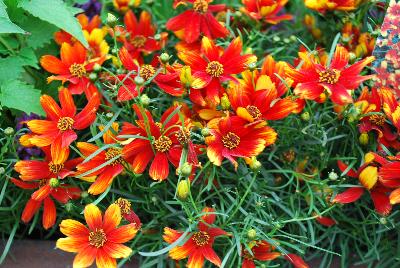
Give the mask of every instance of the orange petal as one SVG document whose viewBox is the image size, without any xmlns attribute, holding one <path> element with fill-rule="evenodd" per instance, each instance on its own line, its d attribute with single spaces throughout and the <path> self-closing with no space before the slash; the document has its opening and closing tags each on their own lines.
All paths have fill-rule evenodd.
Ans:
<svg viewBox="0 0 400 268">
<path fill-rule="evenodd" d="M 369 166 L 365 168 L 364 168 L 359 175 L 359 180 L 363 186 L 369 190 L 375 185 L 378 179 L 378 168 L 373 166 Z"/>
<path fill-rule="evenodd" d="M 165 227 L 164 229 L 164 233 L 163 237 L 164 241 L 170 244 L 174 243 L 177 240 L 181 237 L 182 233 L 183 232 L 177 231 L 168 227 Z"/>
<path fill-rule="evenodd" d="M 132 224 L 125 225 L 115 229 L 107 233 L 107 240 L 113 243 L 124 243 L 134 238 L 138 230 L 138 229 L 135 223 L 130 223 Z"/>
<path fill-rule="evenodd" d="M 84 216 L 86 221 L 88 225 L 90 230 L 94 230 L 97 228 L 102 228 L 102 215 L 100 210 L 97 206 L 93 204 L 90 204 L 86 206 L 84 210 Z"/>
<path fill-rule="evenodd" d="M 88 267 L 92 265 L 96 257 L 97 249 L 96 247 L 88 246 L 87 247 L 81 250 L 75 257 L 73 263 L 73 267 Z"/>
<path fill-rule="evenodd" d="M 60 226 L 60 230 L 63 234 L 67 236 L 78 237 L 84 237 L 88 236 L 89 232 L 86 226 L 85 226 L 81 223 L 75 220 L 69 219 L 62 221 L 59 226 Z"/>
<path fill-rule="evenodd" d="M 31 120 L 27 122 L 27 124 L 28 128 L 33 132 L 37 134 L 45 134 L 51 132 L 58 132 L 57 125 L 54 121 L 42 120 Z"/>
<path fill-rule="evenodd" d="M 54 56 L 50 55 L 45 55 L 41 57 L 40 62 L 41 66 L 47 71 L 54 74 L 69 74 L 68 66 L 67 66 L 59 59 Z"/>
<path fill-rule="evenodd" d="M 103 219 L 103 230 L 107 233 L 110 231 L 114 229 L 120 224 L 121 220 L 121 212 L 119 206 L 116 204 L 111 204 L 107 209 L 105 212 Z"/>
<path fill-rule="evenodd" d="M 74 252 L 73 253 L 81 251 L 82 249 L 88 245 L 88 237 L 77 238 L 75 237 L 68 237 L 66 238 L 62 238 L 58 239 L 56 243 L 56 247 L 64 251 L 70 252 Z"/>
<path fill-rule="evenodd" d="M 400 188 L 398 188 L 396 189 L 390 193 L 389 197 L 390 201 L 390 205 L 391 203 L 392 205 L 400 203 Z"/>
<path fill-rule="evenodd" d="M 189 257 L 187 265 L 187 268 L 202 268 L 204 263 L 204 257 L 202 254 L 201 250 L 197 250 L 193 252 Z"/>
<path fill-rule="evenodd" d="M 44 199 L 44 207 L 42 220 L 43 226 L 46 230 L 50 228 L 55 224 L 56 218 L 56 208 L 54 202 L 51 198 L 48 198 Z"/>
<path fill-rule="evenodd" d="M 99 147 L 93 144 L 92 144 L 85 142 L 79 142 L 78 141 L 77 146 L 82 154 L 87 157 L 88 156 L 95 152 L 95 151 L 99 149 Z"/>
<path fill-rule="evenodd" d="M 103 250 L 107 253 L 107 255 L 113 258 L 127 258 L 132 253 L 132 249 L 124 245 L 120 244 L 111 243 L 107 243 L 103 246 Z"/>
<path fill-rule="evenodd" d="M 59 92 L 59 97 L 60 103 L 62 108 L 63 116 L 70 117 L 74 117 L 75 113 L 76 113 L 76 109 L 74 101 L 70 92 L 67 88 L 62 88 Z"/>
<path fill-rule="evenodd" d="M 51 120 L 56 121 L 62 116 L 61 109 L 58 104 L 57 104 L 53 98 L 47 95 L 42 95 L 40 98 L 40 102 L 46 114 Z"/>
<path fill-rule="evenodd" d="M 21 216 L 21 220 L 25 223 L 29 222 L 32 218 L 34 214 L 38 211 L 42 203 L 43 202 L 36 201 L 30 198 L 26 204 Z"/>
<path fill-rule="evenodd" d="M 41 187 L 32 194 L 32 199 L 37 201 L 41 201 L 47 197 L 48 197 L 51 191 L 51 186 L 47 184 L 42 187 Z"/>
<path fill-rule="evenodd" d="M 242 107 L 238 107 L 236 110 L 236 114 L 240 117 L 250 122 L 254 122 L 255 119 L 253 118 L 247 110 L 248 109 L 246 109 Z"/>
<path fill-rule="evenodd" d="M 105 250 L 103 249 L 99 249 L 96 256 L 96 266 L 99 268 L 116 268 L 117 266 L 116 260 L 107 254 Z"/>
</svg>

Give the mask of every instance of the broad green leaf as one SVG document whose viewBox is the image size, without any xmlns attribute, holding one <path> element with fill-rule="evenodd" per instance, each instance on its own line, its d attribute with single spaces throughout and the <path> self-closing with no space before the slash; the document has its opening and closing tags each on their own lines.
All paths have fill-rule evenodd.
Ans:
<svg viewBox="0 0 400 268">
<path fill-rule="evenodd" d="M 3 1 L 4 0 L 0 0 L 0 33 L 25 33 L 25 31 L 17 25 L 12 22 L 10 20 L 6 10 L 6 6 Z"/>
<path fill-rule="evenodd" d="M 1 85 L 6 81 L 19 78 L 23 70 L 23 66 L 24 64 L 19 57 L 13 56 L 5 58 L 1 59 L 0 60 L 0 85 Z"/>
<path fill-rule="evenodd" d="M 82 43 L 86 47 L 88 47 L 88 44 L 83 34 L 82 29 L 77 19 L 73 16 L 72 9 L 67 6 L 62 0 L 22 0 L 19 6 L 31 14 L 43 20 L 55 25 L 60 28 L 69 33 Z"/>
<path fill-rule="evenodd" d="M 25 20 L 18 24 L 29 33 L 27 40 L 27 45 L 32 48 L 37 48 L 41 47 L 45 44 L 50 43 L 53 39 L 54 34 L 58 28 L 52 24 L 35 17 L 31 15 L 27 15 Z M 46 54 L 51 54 L 50 52 Z"/>
<path fill-rule="evenodd" d="M 1 85 L 0 100 L 1 105 L 6 107 L 11 108 L 17 109 L 28 113 L 28 114 L 32 112 L 41 115 L 45 115 L 40 104 L 40 97 L 41 93 L 40 90 L 33 88 L 34 87 L 23 82 L 18 80 L 11 80 Z"/>
<path fill-rule="evenodd" d="M 18 53 L 18 57 L 23 61 L 24 65 L 27 65 L 33 67 L 37 69 L 39 68 L 38 64 L 38 60 L 32 48 L 26 47 L 25 47 Z"/>
</svg>

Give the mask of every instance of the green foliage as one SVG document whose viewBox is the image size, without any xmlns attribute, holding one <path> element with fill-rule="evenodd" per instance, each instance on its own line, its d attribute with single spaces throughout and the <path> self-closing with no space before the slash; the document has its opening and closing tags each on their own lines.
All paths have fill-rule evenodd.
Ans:
<svg viewBox="0 0 400 268">
<path fill-rule="evenodd" d="M 3 1 L 4 0 L 0 0 L 0 34 L 9 33 L 24 33 L 26 32 L 17 25 L 12 22 L 11 21 L 6 11 L 6 6 Z"/>
</svg>

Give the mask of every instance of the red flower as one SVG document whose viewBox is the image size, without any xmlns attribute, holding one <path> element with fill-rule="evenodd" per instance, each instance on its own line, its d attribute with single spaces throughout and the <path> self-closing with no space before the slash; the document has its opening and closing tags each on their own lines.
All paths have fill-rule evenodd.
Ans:
<svg viewBox="0 0 400 268">
<path fill-rule="evenodd" d="M 180 1 L 185 4 L 187 2 L 192 3 L 192 10 L 188 10 L 177 16 L 168 20 L 166 24 L 166 29 L 173 31 L 177 31 L 184 30 L 184 38 L 187 43 L 192 43 L 198 40 L 201 35 L 203 35 L 211 39 L 221 38 L 226 37 L 230 32 L 214 17 L 212 13 L 221 11 L 225 9 L 225 4 L 213 5 L 209 4 L 214 0 L 189 0 L 185 1 Z"/>
<path fill-rule="evenodd" d="M 57 161 L 51 158 L 48 148 L 44 148 L 46 157 L 44 161 L 36 160 L 26 160 L 17 162 L 14 168 L 20 175 L 20 180 L 12 178 L 11 181 L 17 186 L 23 189 L 36 189 L 27 203 L 20 219 L 27 224 L 38 211 L 42 205 L 44 205 L 42 222 L 45 229 L 47 229 L 53 226 L 56 220 L 56 208 L 53 199 L 65 204 L 71 199 L 76 199 L 80 197 L 80 189 L 60 182 L 60 179 L 63 179 L 70 174 L 79 159 L 67 161 L 69 153 L 68 149 L 63 150 Z"/>
<path fill-rule="evenodd" d="M 256 156 L 262 152 L 265 148 L 275 142 L 277 134 L 273 129 L 267 126 L 265 121 L 257 121 L 251 124 L 237 116 L 228 116 L 228 117 L 220 119 L 215 128 L 210 129 L 211 136 L 206 137 L 207 149 L 207 154 L 211 162 L 218 166 L 222 165 L 222 160 L 226 158 L 233 163 L 236 169 L 238 164 L 235 159 L 238 157 L 251 157 Z"/>
<path fill-rule="evenodd" d="M 48 77 L 47 81 L 49 83 L 55 80 L 59 80 L 63 82 L 70 81 L 69 88 L 73 94 L 82 94 L 88 86 L 89 80 L 86 74 L 92 70 L 95 63 L 102 64 L 106 57 L 95 59 L 89 62 L 87 60 L 87 51 L 78 41 L 72 45 L 66 43 L 62 43 L 60 52 L 61 60 L 52 55 L 45 55 L 41 57 L 40 62 L 42 67 L 47 71 L 57 75 Z"/>
<path fill-rule="evenodd" d="M 129 140 L 127 145 L 122 149 L 125 156 L 133 159 L 132 166 L 134 172 L 138 174 L 142 174 L 151 161 L 149 172 L 150 177 L 155 180 L 164 180 L 168 177 L 169 171 L 169 161 L 174 167 L 178 167 L 183 147 L 185 142 L 190 134 L 187 120 L 184 124 L 184 128 L 182 128 L 182 123 L 178 113 L 172 114 L 179 106 L 173 106 L 166 110 L 162 116 L 160 122 L 155 122 L 149 111 L 142 110 L 134 104 L 134 108 L 139 118 L 136 122 L 137 126 L 129 123 L 124 123 L 122 130 L 121 135 L 137 135 L 143 137 Z M 199 163 L 190 163 L 196 165 Z"/>
<path fill-rule="evenodd" d="M 254 260 L 263 261 L 270 261 L 275 259 L 281 256 L 281 253 L 272 251 L 275 249 L 266 241 L 262 240 L 257 240 L 259 241 L 252 241 L 248 244 L 248 248 L 252 249 L 251 250 L 251 253 L 244 247 L 243 246 L 242 253 L 243 260 L 242 264 L 242 268 L 255 268 L 256 266 L 254 262 Z"/>
<path fill-rule="evenodd" d="M 31 144 L 41 147 L 51 145 L 51 150 L 53 159 L 57 158 L 57 157 L 63 149 L 68 147 L 77 137 L 75 130 L 80 130 L 84 129 L 94 122 L 96 116 L 96 112 L 99 106 L 99 98 L 97 94 L 94 94 L 85 107 L 77 114 L 73 98 L 69 90 L 64 88 L 59 91 L 59 98 L 61 105 L 61 109 L 52 97 L 45 95 L 41 96 L 40 101 L 43 108 L 47 116 L 47 120 L 31 120 L 26 123 L 35 136 L 29 139 Z"/>
<path fill-rule="evenodd" d="M 75 176 L 82 176 L 84 173 L 83 180 L 94 181 L 88 190 L 88 193 L 95 195 L 103 193 L 112 183 L 114 178 L 121 173 L 124 169 L 123 163 L 129 160 L 122 152 L 122 149 L 117 146 L 111 146 L 97 154 L 88 161 L 84 161 L 77 166 L 77 171 Z M 99 150 L 99 146 L 85 142 L 78 142 L 77 146 L 81 152 L 86 158 Z M 104 133 L 103 138 L 105 144 L 112 144 L 116 143 L 116 138 L 110 128 Z M 113 122 L 112 126 L 113 132 L 118 132 L 118 124 Z M 101 125 L 100 129 L 101 131 L 105 128 Z M 106 165 L 103 164 L 110 161 L 112 161 Z M 105 165 L 102 167 L 97 169 L 100 165 Z M 91 170 L 95 170 L 92 173 Z"/>
<path fill-rule="evenodd" d="M 186 64 L 190 66 L 192 71 L 194 80 L 192 84 L 192 89 L 189 96 L 192 101 L 205 107 L 206 103 L 203 96 L 206 96 L 206 99 L 216 104 L 220 103 L 221 87 L 221 83 L 229 81 L 238 81 L 233 75 L 238 74 L 246 70 L 249 64 L 256 61 L 256 56 L 248 54 L 241 56 L 242 46 L 242 42 L 239 37 L 233 40 L 224 52 L 221 47 L 216 46 L 213 41 L 206 37 L 203 37 L 202 42 L 202 49 L 203 55 L 199 55 L 190 51 L 178 53 L 178 55 Z"/>
<path fill-rule="evenodd" d="M 213 248 L 213 244 L 216 237 L 224 235 L 228 235 L 226 232 L 219 228 L 210 226 L 215 222 L 216 217 L 214 208 L 205 207 L 202 212 L 206 214 L 202 216 L 198 224 L 198 231 L 190 233 L 190 237 L 184 245 L 175 247 L 169 251 L 169 256 L 175 260 L 180 260 L 188 258 L 187 268 L 199 268 L 203 267 L 204 261 L 206 259 L 219 267 L 221 264 L 221 260 L 215 252 Z M 180 238 L 183 232 L 166 227 L 165 226 L 163 238 L 167 243 L 171 244 Z"/>
<path fill-rule="evenodd" d="M 349 90 L 355 90 L 360 84 L 360 83 L 373 77 L 372 75 L 365 76 L 361 76 L 360 73 L 362 69 L 374 60 L 374 57 L 368 57 L 352 65 L 347 67 L 349 59 L 349 53 L 344 47 L 337 45 L 332 61 L 329 66 L 324 66 L 314 61 L 310 55 L 300 54 L 300 56 L 304 62 L 299 71 L 289 66 L 286 70 L 287 76 L 292 79 L 293 79 L 296 85 L 294 92 L 302 98 L 306 99 L 317 100 L 326 90 L 334 103 L 341 105 L 353 102 Z"/>
<path fill-rule="evenodd" d="M 383 87 L 384 88 L 380 88 L 380 92 L 382 97 L 383 107 L 383 109 L 386 115 L 397 129 L 399 133 L 400 131 L 400 103 L 391 89 Z"/>
<path fill-rule="evenodd" d="M 289 0 L 242 0 L 243 5 L 244 3 L 244 8 L 241 8 L 242 11 L 251 18 L 257 20 L 264 19 L 268 23 L 272 24 L 276 24 L 284 20 L 290 20 L 294 17 L 288 14 L 284 14 L 278 15 L 284 7 Z"/>
</svg>

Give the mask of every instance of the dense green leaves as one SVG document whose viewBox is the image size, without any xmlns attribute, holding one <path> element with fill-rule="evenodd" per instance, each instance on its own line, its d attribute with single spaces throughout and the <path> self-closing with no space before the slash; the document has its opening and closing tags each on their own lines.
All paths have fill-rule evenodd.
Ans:
<svg viewBox="0 0 400 268">
<path fill-rule="evenodd" d="M 60 0 L 22 0 L 19 6 L 34 16 L 39 18 L 52 24 L 60 28 L 69 33 L 79 40 L 84 46 L 88 46 L 87 42 L 83 35 L 81 27 L 79 23 L 75 17 L 74 18 L 75 9 L 68 8 L 64 2 Z"/>
<path fill-rule="evenodd" d="M 33 88 L 33 86 L 29 85 L 17 80 L 11 80 L 1 85 L 0 99 L 1 105 L 10 108 L 18 109 L 27 113 L 34 113 L 43 115 L 44 114 L 39 101 L 41 93 L 40 90 Z"/>
<path fill-rule="evenodd" d="M 6 10 L 6 6 L 3 1 L 4 0 L 0 0 L 0 32 L 1 34 L 8 33 L 25 33 L 25 31 L 17 25 L 15 24 L 10 20 Z"/>
</svg>

